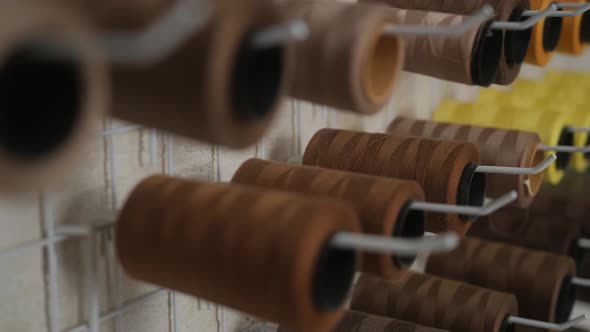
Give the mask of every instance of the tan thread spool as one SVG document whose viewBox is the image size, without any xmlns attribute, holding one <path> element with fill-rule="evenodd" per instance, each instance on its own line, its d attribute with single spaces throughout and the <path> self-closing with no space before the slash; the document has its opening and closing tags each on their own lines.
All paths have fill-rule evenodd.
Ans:
<svg viewBox="0 0 590 332">
<path fill-rule="evenodd" d="M 426 266 L 426 272 L 443 277 L 462 281 L 483 287 L 514 294 L 517 298 L 521 317 L 544 321 L 561 323 L 568 320 L 575 301 L 575 287 L 571 282 L 571 277 L 575 275 L 575 264 L 569 257 L 525 249 L 496 242 L 487 241 L 475 238 L 465 237 L 457 248 L 451 252 L 443 254 L 434 254 L 430 256 Z M 516 331 L 538 331 L 539 329 L 523 326 L 517 326 Z"/>
<path fill-rule="evenodd" d="M 313 136 L 304 153 L 303 164 L 360 173 L 417 181 L 424 190 L 427 201 L 432 202 L 467 205 L 482 205 L 485 194 L 485 175 L 473 172 L 479 160 L 479 152 L 473 144 L 447 141 L 441 141 L 412 137 L 406 137 L 350 131 L 346 130 L 322 129 Z M 447 214 L 427 213 L 426 230 L 432 232 L 454 231 L 463 235 L 471 225 L 468 217 Z"/>
<path fill-rule="evenodd" d="M 531 132 L 446 123 L 440 123 L 429 121 L 398 117 L 392 121 L 387 130 L 388 134 L 403 136 L 413 136 L 433 139 L 463 141 L 475 144 L 479 149 L 482 163 L 486 165 L 492 165 L 514 167 L 533 167 L 544 160 L 545 153 L 537 149 L 541 143 L 539 136 L 535 133 Z M 512 189 L 518 191 L 518 206 L 525 207 L 529 205 L 539 190 L 543 180 L 543 172 L 535 175 L 520 175 L 486 174 L 487 192 L 490 197 L 499 197 Z"/>
<path fill-rule="evenodd" d="M 354 288 L 350 309 L 412 322 L 418 324 L 456 332 L 510 332 L 510 325 L 506 321 L 509 316 L 517 314 L 518 307 L 516 299 L 513 295 L 450 280 L 414 273 L 408 273 L 402 280 L 389 281 L 362 274 Z"/>
<path fill-rule="evenodd" d="M 424 215 L 422 211 L 411 210 L 408 205 L 414 200 L 424 201 L 424 194 L 420 186 L 415 182 L 339 171 L 327 169 L 267 161 L 259 159 L 250 159 L 242 164 L 232 178 L 232 182 L 242 184 L 295 192 L 311 196 L 315 195 L 343 200 L 351 205 L 359 215 L 363 232 L 383 236 L 410 237 L 420 237 L 424 235 Z M 402 275 L 415 260 L 415 256 L 398 256 L 385 254 L 363 253 L 361 271 L 378 275 L 387 278 L 394 278 Z"/>
<path fill-rule="evenodd" d="M 339 231 L 358 231 L 360 227 L 355 212 L 344 204 L 321 198 L 309 199 L 298 195 L 237 185 L 197 182 L 162 176 L 153 176 L 141 182 L 132 192 L 121 212 L 116 225 L 116 245 L 118 256 L 124 269 L 131 277 L 183 292 L 270 320 L 306 331 L 329 331 L 343 313 L 344 301 L 354 276 L 356 256 L 354 252 L 335 249 L 329 246 L 329 239 Z"/>
<path fill-rule="evenodd" d="M 83 153 L 83 149 L 88 141 L 98 136 L 100 123 L 109 105 L 109 92 L 107 68 L 95 32 L 77 14 L 58 4 L 47 5 L 41 2 L 22 3 L 3 2 L 0 6 L 0 19 L 2 23 L 0 34 L 0 107 L 2 119 L 0 129 L 0 189 L 5 190 L 35 190 L 54 183 L 66 176 L 64 170 L 71 166 Z"/>
<path fill-rule="evenodd" d="M 370 114 L 379 111 L 390 98 L 397 75 L 403 63 L 403 47 L 399 37 L 384 33 L 384 28 L 393 22 L 382 9 L 370 5 L 328 1 L 296 1 L 283 6 L 289 16 L 305 19 L 311 32 L 307 39 L 294 45 L 295 60 L 293 82 L 289 94 L 293 97 L 358 113 Z"/>
<path fill-rule="evenodd" d="M 447 0 L 443 1 L 439 0 L 360 0 L 363 2 L 385 4 L 397 8 L 441 12 L 463 15 L 471 15 L 486 4 L 491 5 L 496 13 L 496 20 L 501 21 L 519 21 L 523 19 L 522 15 L 523 11 L 529 9 L 529 0 Z M 507 85 L 513 82 L 519 74 L 521 65 L 526 55 L 529 45 L 531 37 L 531 29 L 520 31 L 507 31 L 503 32 L 503 41 L 500 64 L 497 77 L 493 83 Z M 472 52 L 468 49 L 464 49 L 463 52 Z"/>
</svg>

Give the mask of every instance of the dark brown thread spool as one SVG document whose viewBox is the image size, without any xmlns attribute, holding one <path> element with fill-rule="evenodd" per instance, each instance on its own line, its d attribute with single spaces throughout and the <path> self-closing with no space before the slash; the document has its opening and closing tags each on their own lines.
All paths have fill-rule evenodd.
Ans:
<svg viewBox="0 0 590 332">
<path fill-rule="evenodd" d="M 521 16 L 525 10 L 529 9 L 530 5 L 528 0 L 455 0 L 449 1 L 429 0 L 360 0 L 364 2 L 386 4 L 392 7 L 415 10 L 435 11 L 463 15 L 471 15 L 486 4 L 492 5 L 496 13 L 496 20 L 518 22 L 526 18 Z M 526 55 L 531 38 L 532 29 L 517 31 L 508 31 L 502 32 L 503 38 L 500 66 L 496 77 L 493 83 L 507 85 L 513 82 L 519 74 L 521 65 Z M 466 50 L 463 52 L 471 52 L 471 50 Z"/>
<path fill-rule="evenodd" d="M 444 330 L 418 325 L 413 323 L 386 317 L 373 315 L 357 311 L 347 310 L 336 327 L 332 332 L 446 332 Z M 277 332 L 294 332 L 288 328 L 280 327 Z"/>
<path fill-rule="evenodd" d="M 109 104 L 108 72 L 96 34 L 79 15 L 58 4 L 3 2 L 0 6 L 0 19 L 2 23 L 0 38 L 0 185 L 3 190 L 37 190 L 40 186 L 50 185 L 65 176 L 64 171 L 79 158 L 86 143 L 98 135 L 101 121 Z"/>
<path fill-rule="evenodd" d="M 342 130 L 322 129 L 313 136 L 304 153 L 303 164 L 366 174 L 418 181 L 424 190 L 427 201 L 432 202 L 478 206 L 482 206 L 485 195 L 485 175 L 474 172 L 479 159 L 478 149 L 472 144 L 446 141 L 440 141 L 421 138 L 395 136 Z M 427 213 L 426 220 L 426 231 L 435 232 L 454 231 L 463 235 L 471 225 L 471 217 L 445 214 Z"/>
<path fill-rule="evenodd" d="M 284 46 L 257 48 L 252 43 L 254 35 L 262 28 L 282 22 L 282 16 L 270 1 L 249 0 L 245 1 L 215 1 L 215 12 L 205 27 L 198 31 L 172 54 L 156 64 L 146 67 L 115 66 L 113 73 L 113 115 L 124 120 L 168 131 L 191 138 L 238 148 L 244 147 L 254 143 L 262 136 L 272 119 L 289 73 L 287 51 Z M 107 30 L 112 27 L 102 27 Z"/>
<path fill-rule="evenodd" d="M 539 136 L 535 133 L 529 132 L 447 123 L 443 123 L 399 117 L 393 120 L 386 132 L 393 135 L 422 137 L 433 139 L 463 141 L 475 144 L 479 148 L 482 164 L 515 167 L 533 167 L 545 159 L 543 151 L 537 150 L 541 143 Z M 511 190 L 518 190 L 518 206 L 525 207 L 529 205 L 539 190 L 543 180 L 543 173 L 535 175 L 520 175 L 486 174 L 487 192 L 490 197 L 498 197 Z"/>
<path fill-rule="evenodd" d="M 437 36 L 417 36 L 407 35 L 403 36 L 405 52 L 404 70 L 445 80 L 472 85 L 489 86 L 494 82 L 500 62 L 503 36 L 502 32 L 498 30 L 490 30 L 491 20 L 483 22 L 457 37 L 441 38 Z M 388 8 L 387 12 L 393 16 L 396 24 L 405 25 L 420 25 L 433 28 L 446 27 L 462 23 L 469 17 L 446 13 Z"/>
<path fill-rule="evenodd" d="M 131 194 L 121 212 L 116 225 L 116 244 L 118 256 L 125 271 L 132 277 L 219 303 L 278 323 L 296 327 L 304 331 L 329 331 L 341 315 L 346 297 L 354 276 L 357 256 L 354 252 L 332 248 L 329 243 L 332 236 L 341 231 L 360 231 L 360 226 L 354 211 L 344 204 L 323 198 L 309 199 L 300 195 L 236 185 L 197 182 L 161 176 L 153 176 L 141 182 Z"/>
<path fill-rule="evenodd" d="M 426 272 L 443 277 L 462 281 L 496 290 L 515 294 L 519 304 L 520 315 L 525 318 L 551 322 L 561 323 L 569 319 L 575 300 L 575 287 L 571 282 L 571 277 L 575 277 L 575 264 L 569 257 L 538 251 L 530 250 L 515 246 L 473 238 L 465 237 L 457 248 L 450 253 L 430 255 L 426 268 Z M 523 326 L 517 326 L 516 331 L 536 331 L 540 329 Z"/>
<path fill-rule="evenodd" d="M 412 322 L 418 324 L 456 332 L 514 332 L 514 324 L 507 324 L 507 318 L 518 313 L 518 308 L 516 299 L 513 295 L 463 283 L 422 274 L 407 273 L 402 280 L 389 281 L 362 274 L 354 288 L 350 309 Z"/>
<path fill-rule="evenodd" d="M 307 39 L 294 45 L 295 70 L 293 76 L 293 82 L 289 94 L 293 97 L 350 111 L 368 114 L 378 112 L 389 99 L 392 93 L 397 74 L 400 70 L 403 62 L 403 48 L 399 37 L 384 33 L 384 28 L 393 21 L 381 8 L 364 4 L 354 4 L 339 2 L 319 1 L 296 1 L 283 6 L 290 16 L 303 18 L 309 26 L 310 34 Z"/>
<path fill-rule="evenodd" d="M 585 198 L 586 193 L 584 191 L 577 193 L 559 193 L 556 188 L 544 187 L 532 204 L 530 208 L 530 215 L 560 219 L 580 226 L 582 236 L 590 236 L 590 205 L 590 200 Z M 565 183 L 559 185 L 568 188 L 571 183 L 569 178 L 571 174 L 567 174 L 564 178 Z M 582 186 L 587 185 L 587 181 L 582 181 Z M 577 175 L 575 179 L 581 179 Z"/>
<path fill-rule="evenodd" d="M 267 161 L 259 159 L 250 159 L 242 164 L 232 178 L 232 182 L 247 185 L 252 185 L 301 193 L 307 196 L 314 195 L 343 200 L 350 204 L 358 214 L 361 222 L 363 232 L 378 235 L 410 238 L 423 237 L 425 228 L 423 211 L 411 210 L 409 206 L 413 200 L 424 201 L 424 194 L 420 186 L 415 182 L 339 171 L 327 169 Z M 386 254 L 365 253 L 362 257 L 361 271 L 378 275 L 387 278 L 394 278 L 403 274 L 409 266 L 413 264 L 416 256 L 394 256 Z"/>
</svg>

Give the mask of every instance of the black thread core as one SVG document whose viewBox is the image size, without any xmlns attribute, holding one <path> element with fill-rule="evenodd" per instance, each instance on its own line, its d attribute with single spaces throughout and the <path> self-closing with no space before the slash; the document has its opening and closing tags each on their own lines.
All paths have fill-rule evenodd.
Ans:
<svg viewBox="0 0 590 332">
<path fill-rule="evenodd" d="M 457 205 L 463 205 L 481 207 L 485 203 L 486 183 L 485 174 L 475 172 L 478 165 L 474 163 L 469 163 L 464 169 L 461 175 L 458 187 L 457 198 Z M 464 221 L 472 221 L 478 218 L 474 216 L 459 215 L 460 219 Z"/>
<path fill-rule="evenodd" d="M 570 276 L 564 278 L 561 285 L 555 311 L 555 322 L 558 324 L 562 323 L 568 320 L 572 312 L 576 298 L 576 287 L 572 284 Z"/>
<path fill-rule="evenodd" d="M 506 30 L 505 35 L 505 57 L 508 65 L 511 66 L 522 64 L 527 54 L 531 39 L 532 32 L 532 28 L 522 30 Z M 509 20 L 511 22 L 520 22 L 525 20 L 527 18 L 522 16 L 524 9 L 522 8 L 517 8 L 511 14 Z"/>
<path fill-rule="evenodd" d="M 408 238 L 420 238 L 424 236 L 425 230 L 425 213 L 421 210 L 411 209 L 412 201 L 408 201 L 400 210 L 392 235 L 393 237 Z M 394 263 L 401 268 L 406 268 L 411 266 L 416 259 L 417 255 L 406 256 L 396 255 L 391 257 Z"/>
<path fill-rule="evenodd" d="M 582 16 L 580 32 L 580 38 L 583 43 L 590 43 L 590 11 L 588 11 L 584 13 L 583 12 Z"/>
<path fill-rule="evenodd" d="M 490 29 L 491 23 L 488 23 L 479 30 L 474 46 L 471 64 L 471 79 L 473 84 L 486 87 L 491 85 L 495 80 L 499 66 L 501 61 L 503 37 L 502 31 L 498 30 Z"/>
<path fill-rule="evenodd" d="M 559 43 L 561 35 L 562 30 L 563 20 L 561 17 L 547 17 L 544 22 L 543 35 L 543 48 L 546 52 L 550 52 L 554 51 L 557 47 Z"/>
<path fill-rule="evenodd" d="M 557 170 L 563 170 L 567 169 L 570 163 L 571 157 L 572 154 L 567 152 L 556 152 L 557 159 L 555 163 Z M 567 128 L 565 128 L 561 131 L 559 139 L 557 144 L 565 146 L 574 146 L 574 134 Z"/>
</svg>

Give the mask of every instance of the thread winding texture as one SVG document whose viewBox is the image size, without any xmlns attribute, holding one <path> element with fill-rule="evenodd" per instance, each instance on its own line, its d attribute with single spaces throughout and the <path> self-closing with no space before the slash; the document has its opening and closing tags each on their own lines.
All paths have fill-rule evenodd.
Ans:
<svg viewBox="0 0 590 332">
<path fill-rule="evenodd" d="M 544 152 L 536 150 L 541 140 L 536 133 L 530 132 L 445 123 L 436 123 L 436 122 L 399 117 L 393 120 L 387 129 L 387 133 L 400 136 L 412 136 L 443 140 L 465 141 L 476 145 L 480 152 L 482 164 L 515 167 L 532 167 L 544 159 Z M 490 197 L 498 197 L 511 190 L 517 190 L 519 198 L 518 205 L 527 207 L 532 201 L 539 189 L 543 178 L 543 173 L 533 175 L 486 174 L 487 192 Z"/>
<path fill-rule="evenodd" d="M 546 46 L 544 42 L 545 32 L 546 29 L 550 29 L 549 24 L 551 22 L 546 19 L 542 19 L 533 26 L 530 46 L 526 55 L 525 62 L 533 65 L 544 66 L 552 59 L 554 49 L 546 49 Z M 530 0 L 531 10 L 543 10 L 549 6 L 554 1 L 548 0 Z"/>
<path fill-rule="evenodd" d="M 458 200 L 459 188 L 464 171 L 468 165 L 479 162 L 479 153 L 475 145 L 468 143 L 441 141 L 412 137 L 401 137 L 389 135 L 330 129 L 322 129 L 315 134 L 310 141 L 304 153 L 303 164 L 307 165 L 402 179 L 414 180 L 420 184 L 424 190 L 427 200 L 433 202 L 456 204 Z M 427 213 L 426 231 L 433 232 L 454 231 L 460 234 L 464 234 L 470 226 L 471 222 L 462 220 L 458 215 Z"/>
<path fill-rule="evenodd" d="M 424 227 L 421 213 L 415 219 L 397 220 L 408 216 L 406 208 L 407 204 L 413 200 L 424 201 L 424 194 L 419 185 L 415 182 L 319 168 L 260 160 L 261 159 L 250 159 L 240 166 L 232 178 L 232 182 L 248 185 L 255 185 L 278 190 L 286 190 L 307 195 L 316 195 L 342 200 L 350 204 L 358 213 L 363 232 L 383 236 L 402 236 L 403 234 L 394 235 L 396 231 L 403 232 L 402 227 L 416 233 L 409 236 L 419 237 L 423 235 Z M 406 270 L 390 255 L 364 253 L 362 259 L 361 271 L 374 274 L 389 278 L 402 274 Z"/>
<path fill-rule="evenodd" d="M 568 278 L 575 275 L 575 264 L 569 257 L 538 251 L 529 250 L 524 248 L 469 237 L 465 237 L 456 249 L 448 253 L 431 255 L 426 266 L 426 272 L 442 277 L 459 280 L 483 287 L 514 294 L 518 300 L 521 317 L 551 322 L 556 322 L 556 310 L 568 310 L 567 314 L 562 316 L 559 320 L 568 319 L 576 296 L 569 296 L 567 301 L 563 299 L 563 294 L 573 292 L 573 286 L 569 285 L 568 289 L 563 290 L 564 281 L 569 284 Z M 537 329 L 517 325 L 517 331 L 536 331 Z"/>
<path fill-rule="evenodd" d="M 116 225 L 116 245 L 118 256 L 124 269 L 131 277 L 183 292 L 270 320 L 306 331 L 329 331 L 342 314 L 344 299 L 352 281 L 356 256 L 352 252 L 333 249 L 328 245 L 330 237 L 341 231 L 359 232 L 360 226 L 354 211 L 343 204 L 322 198 L 309 199 L 299 195 L 235 185 L 196 182 L 161 176 L 153 176 L 141 182 L 131 194 L 121 212 Z"/>
<path fill-rule="evenodd" d="M 584 53 L 585 46 L 581 37 L 582 19 L 582 15 L 579 15 L 571 17 L 565 17 L 563 20 L 563 28 L 560 40 L 557 49 L 558 52 L 575 55 L 580 55 Z M 583 4 L 587 2 L 584 0 L 575 0 L 571 1 L 557 0 L 560 2 L 578 3 Z"/>
<path fill-rule="evenodd" d="M 402 280 L 388 281 L 365 275 L 361 276 L 354 288 L 350 309 L 412 322 L 418 324 L 456 332 L 500 332 L 507 317 L 511 315 L 517 315 L 518 308 L 516 298 L 512 295 L 455 281 L 422 274 L 409 273 Z"/>
</svg>

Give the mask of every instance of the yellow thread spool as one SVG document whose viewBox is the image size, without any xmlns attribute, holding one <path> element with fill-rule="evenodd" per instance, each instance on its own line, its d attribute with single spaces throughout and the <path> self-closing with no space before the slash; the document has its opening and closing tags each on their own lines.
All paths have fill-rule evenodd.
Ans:
<svg viewBox="0 0 590 332">
<path fill-rule="evenodd" d="M 547 64 L 550 60 L 552 58 L 555 44 L 551 45 L 545 45 L 545 33 L 546 25 L 555 24 L 559 18 L 552 18 L 554 22 L 543 19 L 533 26 L 530 45 L 525 58 L 525 62 L 532 65 L 543 66 Z M 530 6 L 532 10 L 542 10 L 548 7 L 553 1 L 551 0 L 530 0 Z M 548 30 L 553 28 L 547 26 Z M 553 40 L 555 43 L 556 39 Z"/>
</svg>

